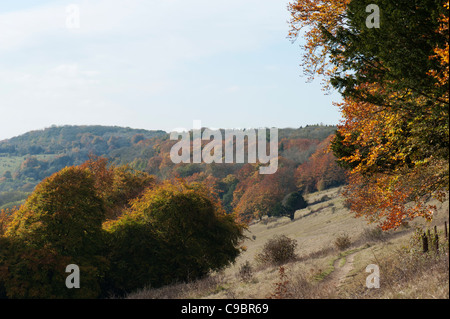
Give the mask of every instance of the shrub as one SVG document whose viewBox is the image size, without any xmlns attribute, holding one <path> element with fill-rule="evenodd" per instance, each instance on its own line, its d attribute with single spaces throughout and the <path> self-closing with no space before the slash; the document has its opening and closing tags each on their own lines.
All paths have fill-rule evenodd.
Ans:
<svg viewBox="0 0 450 319">
<path fill-rule="evenodd" d="M 248 281 L 252 278 L 253 274 L 253 269 L 249 261 L 246 261 L 245 263 L 240 266 L 237 274 L 239 278 L 243 281 Z"/>
<path fill-rule="evenodd" d="M 343 233 L 336 238 L 334 243 L 337 248 L 342 251 L 350 247 L 351 243 L 351 241 L 349 236 L 347 233 Z"/>
<path fill-rule="evenodd" d="M 283 264 L 296 258 L 297 257 L 295 251 L 297 247 L 298 243 L 295 239 L 291 239 L 284 235 L 277 235 L 268 240 L 264 246 L 262 252 L 256 256 L 257 261 L 263 264 L 271 264 L 278 265 Z"/>
<path fill-rule="evenodd" d="M 362 236 L 365 240 L 370 242 L 373 241 L 373 242 L 380 241 L 385 241 L 387 237 L 387 234 L 383 232 L 383 231 L 381 228 L 377 227 L 373 228 L 368 228 L 364 229 Z"/>
<path fill-rule="evenodd" d="M 292 298 L 291 294 L 289 292 L 289 287 L 290 281 L 289 281 L 285 272 L 285 268 L 281 265 L 279 268 L 279 281 L 275 283 L 275 289 L 273 293 L 267 298 L 272 299 L 288 299 Z"/>
</svg>

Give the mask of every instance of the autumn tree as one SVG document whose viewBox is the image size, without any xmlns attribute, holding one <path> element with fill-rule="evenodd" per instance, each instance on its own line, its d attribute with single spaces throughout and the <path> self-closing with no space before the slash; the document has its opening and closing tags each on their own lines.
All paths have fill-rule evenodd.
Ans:
<svg viewBox="0 0 450 319">
<path fill-rule="evenodd" d="M 111 220 L 105 223 L 104 227 L 106 234 L 106 246 L 107 256 L 110 263 L 109 270 L 105 275 L 105 279 L 102 283 L 102 289 L 105 296 L 113 295 L 120 296 L 148 285 L 155 287 L 164 284 L 166 279 L 161 276 L 163 270 L 165 266 L 161 257 L 164 248 L 157 238 L 156 229 L 139 214 L 124 214 L 115 220 Z"/>
<path fill-rule="evenodd" d="M 110 252 L 111 265 L 110 282 L 115 291 L 122 292 L 144 287 L 146 285 L 158 286 L 178 281 L 186 281 L 195 279 L 206 275 L 209 271 L 223 268 L 233 262 L 240 252 L 239 244 L 243 237 L 243 226 L 237 223 L 233 215 L 226 214 L 216 196 L 206 187 L 198 183 L 192 183 L 188 184 L 182 180 L 168 181 L 152 189 L 147 190 L 142 196 L 134 201 L 130 210 L 118 220 L 109 222 L 105 226 L 112 239 Z M 137 278 L 129 280 L 127 275 L 131 273 Z"/>
<path fill-rule="evenodd" d="M 14 209 L 0 209 L 0 237 L 4 235 L 9 225 L 13 218 L 13 214 L 17 211 L 17 208 L 12 208 Z"/>
<path fill-rule="evenodd" d="M 290 161 L 279 157 L 279 167 L 276 173 L 265 175 L 259 174 L 259 170 L 257 165 L 252 165 L 248 164 L 237 174 L 239 182 L 236 186 L 233 196 L 232 206 L 239 219 L 246 222 L 250 222 L 251 220 L 261 218 L 266 215 L 274 215 L 278 216 L 283 213 L 281 202 L 286 195 L 296 190 L 294 174 L 294 164 Z"/>
<path fill-rule="evenodd" d="M 130 201 L 140 196 L 147 188 L 151 188 L 158 183 L 157 178 L 144 172 L 136 170 L 127 165 L 115 166 L 109 164 L 108 159 L 101 157 L 91 155 L 89 159 L 79 167 L 89 170 L 93 175 L 95 182 L 95 187 L 98 194 L 104 201 L 106 219 L 117 219 L 128 206 Z"/>
<path fill-rule="evenodd" d="M 296 168 L 295 175 L 297 188 L 304 193 L 309 193 L 343 185 L 347 183 L 347 178 L 345 170 L 338 164 L 337 159 L 329 150 L 330 144 L 334 137 L 335 136 L 331 135 L 317 146 L 316 150 L 307 161 Z"/>
<path fill-rule="evenodd" d="M 105 217 L 103 202 L 95 190 L 95 181 L 92 175 L 88 170 L 76 167 L 68 167 L 41 182 L 27 200 L 14 215 L 6 233 L 7 248 L 2 248 L 3 256 L 0 262 L 0 278 L 5 281 L 8 297 L 15 298 L 96 298 L 100 293 L 100 280 L 107 264 L 102 254 L 104 252 L 102 224 Z M 65 267 L 70 264 L 77 264 L 83 274 L 84 289 L 80 290 L 75 289 L 70 290 L 65 287 Z"/>
<path fill-rule="evenodd" d="M 448 71 L 448 31 L 448 2 L 427 0 L 415 1 L 346 1 L 334 0 L 325 2 L 319 1 L 297 0 L 290 6 L 293 38 L 299 37 L 301 28 L 308 26 L 305 59 L 311 63 L 305 65 L 309 73 L 324 75 L 328 84 L 337 89 L 345 99 L 339 106 L 344 118 L 332 143 L 333 151 L 342 166 L 350 170 L 350 183 L 346 194 L 352 209 L 360 216 L 366 216 L 371 221 L 380 221 L 383 229 L 396 228 L 405 220 L 421 216 L 431 219 L 433 208 L 425 203 L 431 195 L 441 200 L 448 189 L 448 151 L 449 147 L 448 124 Z M 368 5 L 374 3 L 381 9 L 380 28 L 368 28 L 366 24 Z M 416 204 L 408 205 L 412 201 Z"/>
</svg>

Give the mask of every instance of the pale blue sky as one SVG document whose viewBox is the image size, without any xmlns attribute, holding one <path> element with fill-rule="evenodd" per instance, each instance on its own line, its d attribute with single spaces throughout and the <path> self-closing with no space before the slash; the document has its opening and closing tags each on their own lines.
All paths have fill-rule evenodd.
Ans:
<svg viewBox="0 0 450 319">
<path fill-rule="evenodd" d="M 2 1 L 0 6 L 0 140 L 56 124 L 88 125 L 93 124 L 126 126 L 135 128 L 171 130 L 182 127 L 191 129 L 194 120 L 201 120 L 203 126 L 215 128 L 296 127 L 319 123 L 338 124 L 340 111 L 331 103 L 340 99 L 338 94 L 325 95 L 318 80 L 308 84 L 302 75 L 300 42 L 292 44 L 286 37 L 289 30 L 287 0 L 138 0 Z M 66 10 L 69 4 L 75 4 L 80 11 L 80 28 L 67 28 L 66 23 L 69 14 Z"/>
</svg>

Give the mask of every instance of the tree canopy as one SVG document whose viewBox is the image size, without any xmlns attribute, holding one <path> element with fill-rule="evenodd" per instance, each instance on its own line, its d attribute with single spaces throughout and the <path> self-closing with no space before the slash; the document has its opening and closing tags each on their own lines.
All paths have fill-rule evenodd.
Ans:
<svg viewBox="0 0 450 319">
<path fill-rule="evenodd" d="M 421 0 L 417 1 L 401 0 L 358 1 L 346 0 L 319 1 L 297 0 L 290 5 L 292 34 L 293 39 L 300 37 L 302 28 L 307 28 L 304 58 L 306 73 L 324 76 L 327 86 L 339 90 L 345 101 L 339 104 L 343 118 L 331 147 L 341 166 L 350 171 L 347 199 L 357 216 L 366 216 L 372 221 L 379 221 L 384 229 L 397 228 L 403 221 L 420 216 L 431 219 L 434 207 L 425 204 L 431 196 L 442 200 L 448 187 L 449 130 L 448 125 L 448 1 Z M 380 8 L 380 28 L 368 28 L 366 21 L 369 14 L 366 9 L 372 3 Z M 412 201 L 415 205 L 408 205 Z"/>
</svg>

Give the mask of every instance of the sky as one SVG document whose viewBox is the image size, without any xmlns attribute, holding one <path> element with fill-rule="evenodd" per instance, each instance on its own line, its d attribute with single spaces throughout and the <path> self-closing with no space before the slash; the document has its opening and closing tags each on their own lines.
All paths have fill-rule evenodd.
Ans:
<svg viewBox="0 0 450 319">
<path fill-rule="evenodd" d="M 287 38 L 289 30 L 288 0 L 84 0 L 75 1 L 20 0 L 16 1 L 0 1 L 0 140 L 54 125 L 108 125 L 155 130 L 160 129 L 169 132 L 181 128 L 193 129 L 193 121 L 200 121 L 203 127 L 220 128 L 297 127 L 321 123 L 331 125 L 338 124 L 340 119 L 339 109 L 332 103 L 340 101 L 339 93 L 324 94 L 319 78 L 309 83 L 301 68 L 302 38 L 293 43 Z"/>
</svg>

